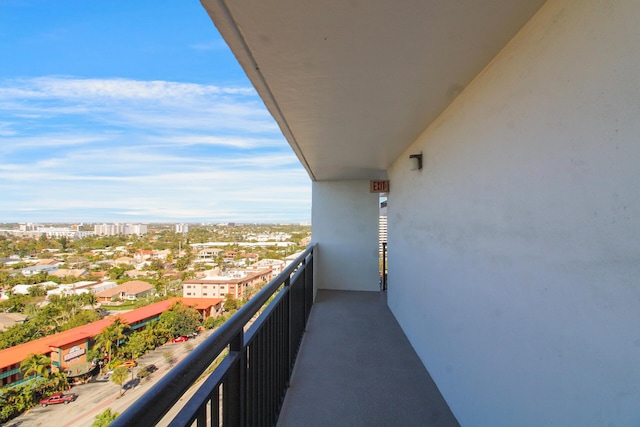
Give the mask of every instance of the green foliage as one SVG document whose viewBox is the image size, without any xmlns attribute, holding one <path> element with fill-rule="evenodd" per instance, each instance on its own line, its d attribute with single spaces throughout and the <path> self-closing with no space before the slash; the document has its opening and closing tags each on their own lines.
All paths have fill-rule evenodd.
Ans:
<svg viewBox="0 0 640 427">
<path fill-rule="evenodd" d="M 47 378 L 39 377 L 16 386 L 8 386 L 0 389 L 0 423 L 3 423 L 36 405 L 40 399 L 48 396 L 55 392 L 67 390 L 69 386 L 66 375 L 60 373 L 56 373 Z"/>
<path fill-rule="evenodd" d="M 207 329 L 213 329 L 215 325 L 215 318 L 213 317 L 209 317 L 205 319 L 203 323 L 203 327 Z"/>
<path fill-rule="evenodd" d="M 221 315 L 214 318 L 214 327 L 218 327 L 224 323 L 227 319 L 231 317 L 232 313 L 226 313 L 228 314 Z"/>
<path fill-rule="evenodd" d="M 240 304 L 237 299 L 236 299 L 232 296 L 229 294 L 227 294 L 224 302 L 223 307 L 225 311 L 231 311 L 236 310 L 239 308 Z"/>
<path fill-rule="evenodd" d="M 174 303 L 171 308 L 160 315 L 160 322 L 168 329 L 171 336 L 174 337 L 192 334 L 195 332 L 200 324 L 200 316 L 197 310 L 187 307 L 180 303 Z"/>
<path fill-rule="evenodd" d="M 97 415 L 91 427 L 108 427 L 120 414 L 116 412 L 111 412 L 111 408 L 107 408 L 106 410 L 101 413 Z"/>
<path fill-rule="evenodd" d="M 114 361 L 113 357 L 113 349 L 116 349 L 115 354 L 118 355 L 121 343 L 126 338 L 125 331 L 130 329 L 129 325 L 125 322 L 122 321 L 120 317 L 116 317 L 113 322 L 109 325 L 99 334 L 95 337 L 95 348 L 107 353 L 112 365 Z"/>
<path fill-rule="evenodd" d="M 3 300 L 0 304 L 0 312 L 11 313 L 20 313 L 24 308 L 26 304 L 29 300 L 28 296 L 20 294 L 12 294 L 7 300 Z"/>
<path fill-rule="evenodd" d="M 45 330 L 40 329 L 34 321 L 29 321 L 22 324 L 17 324 L 7 329 L 0 334 L 0 349 L 4 349 L 48 335 Z"/>
<path fill-rule="evenodd" d="M 187 256 L 177 259 L 174 266 L 176 270 L 181 271 L 182 271 L 186 270 L 189 266 L 193 258 L 192 256 Z"/>
<path fill-rule="evenodd" d="M 90 323 L 96 321 L 100 320 L 102 317 L 94 310 L 90 311 L 88 310 L 84 310 L 79 312 L 65 323 L 64 325 L 60 327 L 60 331 L 62 331 L 70 329 Z"/>
<path fill-rule="evenodd" d="M 12 295 L 8 300 L 0 302 L 0 311 L 22 313 L 29 316 L 25 322 L 11 326 L 0 335 L 0 349 L 6 348 L 49 335 L 58 332 L 99 320 L 102 316 L 93 308 L 96 301 L 94 295 L 86 293 L 78 295 L 60 296 L 54 295 L 49 298 L 49 304 L 41 308 L 37 305 L 45 299 L 41 296 Z M 92 309 L 83 310 L 89 306 Z"/>
<path fill-rule="evenodd" d="M 43 286 L 39 285 L 35 285 L 37 286 L 33 286 L 28 289 L 29 295 L 29 296 L 34 297 L 40 296 L 44 296 L 46 295 L 46 291 Z"/>
<path fill-rule="evenodd" d="M 49 368 L 51 364 L 50 358 L 42 354 L 37 354 L 31 353 L 21 362 L 20 367 L 21 372 L 22 370 L 24 378 L 31 376 L 35 379 L 39 375 L 45 378 L 49 378 Z"/>
<path fill-rule="evenodd" d="M 120 396 L 122 396 L 122 387 L 127 378 L 131 375 L 130 374 L 127 368 L 123 367 L 116 367 L 111 375 L 111 381 L 120 386 Z"/>
<path fill-rule="evenodd" d="M 128 269 L 123 266 L 118 266 L 120 267 L 114 267 L 108 270 L 108 276 L 113 280 L 127 279 L 126 275 L 125 274 Z"/>
<path fill-rule="evenodd" d="M 135 334 L 130 335 L 125 345 L 122 346 L 121 351 L 124 356 L 132 359 L 136 359 L 146 353 L 149 349 L 148 342 L 146 338 L 142 332 L 134 333 Z"/>
</svg>

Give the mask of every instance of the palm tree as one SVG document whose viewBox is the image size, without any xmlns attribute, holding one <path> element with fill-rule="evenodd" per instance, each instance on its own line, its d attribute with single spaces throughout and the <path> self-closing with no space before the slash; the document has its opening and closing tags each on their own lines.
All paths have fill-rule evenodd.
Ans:
<svg viewBox="0 0 640 427">
<path fill-rule="evenodd" d="M 109 362 L 111 360 L 111 356 L 112 342 L 111 338 L 108 333 L 107 327 L 99 334 L 95 338 L 95 345 L 96 349 L 104 350 L 107 354 L 109 358 Z"/>
<path fill-rule="evenodd" d="M 20 365 L 20 369 L 23 373 L 23 376 L 26 377 L 32 374 L 34 379 L 39 375 L 41 375 L 45 378 L 49 378 L 49 369 L 51 365 L 51 361 L 50 358 L 44 355 L 31 353 L 22 361 Z"/>
<path fill-rule="evenodd" d="M 128 324 L 124 322 L 117 316 L 114 321 L 104 329 L 101 333 L 96 336 L 96 346 L 107 351 L 109 358 L 109 362 L 111 359 L 114 342 L 117 349 L 119 349 L 120 341 L 126 337 L 124 331 L 130 328 Z"/>
<path fill-rule="evenodd" d="M 110 326 L 112 331 L 112 335 L 115 341 L 116 347 L 116 353 L 118 352 L 119 348 L 121 342 L 126 336 L 124 332 L 130 328 L 129 324 L 123 321 L 122 321 L 120 317 L 116 317 L 114 321 Z"/>
<path fill-rule="evenodd" d="M 127 368 L 121 367 L 117 367 L 119 368 L 116 368 L 111 376 L 111 380 L 115 383 L 120 386 L 120 396 L 122 396 L 122 386 L 125 381 L 128 377 L 129 376 L 129 372 Z"/>
</svg>

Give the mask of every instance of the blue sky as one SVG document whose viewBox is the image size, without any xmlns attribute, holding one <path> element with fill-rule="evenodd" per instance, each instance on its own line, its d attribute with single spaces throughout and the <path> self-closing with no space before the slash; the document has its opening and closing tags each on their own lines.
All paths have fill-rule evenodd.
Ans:
<svg viewBox="0 0 640 427">
<path fill-rule="evenodd" d="M 0 0 L 0 222 L 297 222 L 310 220 L 311 182 L 278 128 L 198 1 L 174 0 L 98 1 Z"/>
</svg>

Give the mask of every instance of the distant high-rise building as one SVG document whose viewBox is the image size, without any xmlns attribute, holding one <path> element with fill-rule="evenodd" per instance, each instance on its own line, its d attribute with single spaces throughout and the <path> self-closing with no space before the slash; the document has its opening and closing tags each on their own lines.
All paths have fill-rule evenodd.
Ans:
<svg viewBox="0 0 640 427">
<path fill-rule="evenodd" d="M 125 224 L 115 223 L 113 224 L 98 224 L 94 225 L 94 233 L 97 235 L 102 235 L 106 236 L 115 235 L 122 235 L 120 234 L 129 235 L 133 234 L 142 235 L 147 234 L 148 228 L 146 224 Z"/>
<path fill-rule="evenodd" d="M 189 226 L 188 224 L 180 223 L 181 224 L 176 224 L 176 228 L 175 229 L 176 233 L 181 233 L 185 234 L 189 232 Z"/>
</svg>

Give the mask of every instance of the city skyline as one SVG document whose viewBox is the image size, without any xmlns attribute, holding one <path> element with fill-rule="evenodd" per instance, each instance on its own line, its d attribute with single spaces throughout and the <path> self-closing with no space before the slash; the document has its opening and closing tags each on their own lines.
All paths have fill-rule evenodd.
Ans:
<svg viewBox="0 0 640 427">
<path fill-rule="evenodd" d="M 82 2 L 66 2 L 64 7 L 41 1 L 4 2 L 0 7 L 0 56 L 11 59 L 2 63 L 0 77 L 0 222 L 247 222 L 251 223 L 308 222 L 310 218 L 311 181 L 200 4 L 173 1 L 109 2 L 109 8 Z"/>
</svg>

